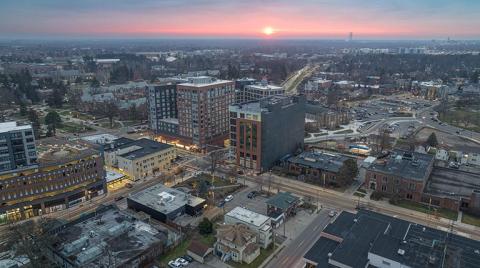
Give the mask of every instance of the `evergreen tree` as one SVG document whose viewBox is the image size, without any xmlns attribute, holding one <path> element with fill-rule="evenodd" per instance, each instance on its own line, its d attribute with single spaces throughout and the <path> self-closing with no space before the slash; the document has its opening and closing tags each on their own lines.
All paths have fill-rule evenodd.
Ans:
<svg viewBox="0 0 480 268">
<path fill-rule="evenodd" d="M 436 147 L 438 144 L 438 142 L 435 132 L 432 132 L 428 138 L 427 140 L 427 144 L 432 147 Z"/>
</svg>

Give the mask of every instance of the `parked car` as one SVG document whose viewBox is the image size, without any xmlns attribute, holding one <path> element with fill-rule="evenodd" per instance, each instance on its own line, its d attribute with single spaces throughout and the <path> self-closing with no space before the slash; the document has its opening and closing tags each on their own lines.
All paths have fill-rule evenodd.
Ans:
<svg viewBox="0 0 480 268">
<path fill-rule="evenodd" d="M 125 197 L 121 196 L 117 196 L 119 197 L 115 197 L 115 201 L 119 201 L 123 199 Z"/>
<path fill-rule="evenodd" d="M 179 268 L 183 266 L 179 263 L 173 260 L 172 260 L 168 262 L 168 266 L 172 268 Z"/>
<path fill-rule="evenodd" d="M 224 201 L 226 200 L 222 200 L 218 203 L 218 207 L 220 207 L 220 208 L 224 206 L 226 202 Z"/>
<path fill-rule="evenodd" d="M 182 258 L 178 258 L 174 261 L 179 263 L 183 266 L 187 266 L 189 263 L 189 262 Z"/>
<path fill-rule="evenodd" d="M 130 183 L 126 183 L 125 186 L 127 188 L 131 188 L 134 186 Z"/>
<path fill-rule="evenodd" d="M 248 193 L 247 197 L 251 199 L 255 197 L 256 197 L 257 193 L 256 191 L 252 191 Z"/>
<path fill-rule="evenodd" d="M 334 217 L 336 215 L 336 211 L 332 210 L 331 210 L 328 215 L 330 216 L 328 217 Z"/>
<path fill-rule="evenodd" d="M 229 202 L 233 200 L 233 195 L 229 195 L 225 198 L 225 202 Z"/>
<path fill-rule="evenodd" d="M 186 255 L 182 256 L 183 259 L 189 262 L 193 262 L 193 258 L 192 257 L 188 255 Z"/>
</svg>

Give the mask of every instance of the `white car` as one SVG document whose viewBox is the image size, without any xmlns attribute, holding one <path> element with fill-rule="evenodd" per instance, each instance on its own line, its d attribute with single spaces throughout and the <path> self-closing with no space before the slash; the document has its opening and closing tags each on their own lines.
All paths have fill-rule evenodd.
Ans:
<svg viewBox="0 0 480 268">
<path fill-rule="evenodd" d="M 178 268 L 182 267 L 182 264 L 181 264 L 176 261 L 171 260 L 171 261 L 168 262 L 168 266 L 172 268 Z"/>
<path fill-rule="evenodd" d="M 233 195 L 228 195 L 225 199 L 224 198 L 225 202 L 229 202 L 233 200 Z"/>
<path fill-rule="evenodd" d="M 189 262 L 182 258 L 178 258 L 174 261 L 179 263 L 183 266 L 187 266 L 189 263 Z"/>
<path fill-rule="evenodd" d="M 336 211 L 332 210 L 331 210 L 328 215 L 331 217 L 334 217 L 336 215 Z"/>
</svg>

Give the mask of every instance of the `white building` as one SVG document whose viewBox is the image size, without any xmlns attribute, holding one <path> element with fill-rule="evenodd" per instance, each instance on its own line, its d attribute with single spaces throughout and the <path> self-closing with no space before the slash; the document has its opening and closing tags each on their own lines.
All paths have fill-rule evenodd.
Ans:
<svg viewBox="0 0 480 268">
<path fill-rule="evenodd" d="M 270 244 L 272 242 L 273 230 L 271 226 L 271 218 L 267 216 L 257 213 L 241 207 L 237 207 L 224 215 L 224 220 L 226 224 L 234 224 L 241 223 L 245 225 L 257 234 L 257 243 L 263 248 L 267 248 Z"/>
<path fill-rule="evenodd" d="M 284 95 L 285 91 L 282 87 L 268 84 L 268 82 L 264 80 L 261 83 L 252 85 L 248 85 L 244 87 L 241 93 L 241 100 L 246 102 L 247 101 L 254 101 L 265 98 L 271 96 L 280 95 Z"/>
</svg>

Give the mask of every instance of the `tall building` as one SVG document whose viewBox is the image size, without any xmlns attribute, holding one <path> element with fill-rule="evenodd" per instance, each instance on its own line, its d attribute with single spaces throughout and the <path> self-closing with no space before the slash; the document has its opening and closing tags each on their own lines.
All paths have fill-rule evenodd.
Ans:
<svg viewBox="0 0 480 268">
<path fill-rule="evenodd" d="M 37 159 L 34 134 L 31 125 L 18 126 L 16 122 L 8 122 L 4 123 L 0 123 L 0 173 L 6 171 L 29 166 L 37 164 Z"/>
<path fill-rule="evenodd" d="M 273 96 L 278 95 L 282 95 L 286 92 L 285 91 L 282 87 L 268 84 L 269 83 L 265 80 L 260 81 L 262 82 L 256 84 L 246 85 L 241 91 L 240 98 L 241 102 L 256 101 L 264 98 Z"/>
<path fill-rule="evenodd" d="M 267 171 L 270 168 L 283 156 L 294 153 L 297 149 L 303 149 L 305 117 L 305 96 L 275 96 L 258 101 L 242 103 L 230 106 L 230 145 L 235 148 L 236 159 L 237 165 L 253 169 L 259 172 Z"/>
<path fill-rule="evenodd" d="M 101 150 L 90 144 L 80 141 L 68 141 L 56 138 L 43 139 L 37 144 L 38 154 L 38 165 L 25 167 L 0 173 L 0 222 L 14 221 L 65 209 L 90 199 L 95 196 L 106 193 L 105 175 L 103 158 Z"/>
<path fill-rule="evenodd" d="M 147 98 L 149 126 L 154 133 L 158 135 L 162 135 L 176 136 L 178 133 L 178 119 L 176 82 L 166 82 L 164 83 L 150 84 L 147 88 Z"/>
<path fill-rule="evenodd" d="M 218 80 L 214 78 L 205 76 L 188 78 L 189 83 L 182 83 L 177 85 L 177 101 L 179 128 L 179 135 L 188 143 L 195 145 L 200 149 L 206 149 L 207 145 L 223 145 L 228 136 L 229 119 L 228 110 L 229 105 L 233 103 L 235 98 L 234 89 L 234 81 Z"/>
</svg>

